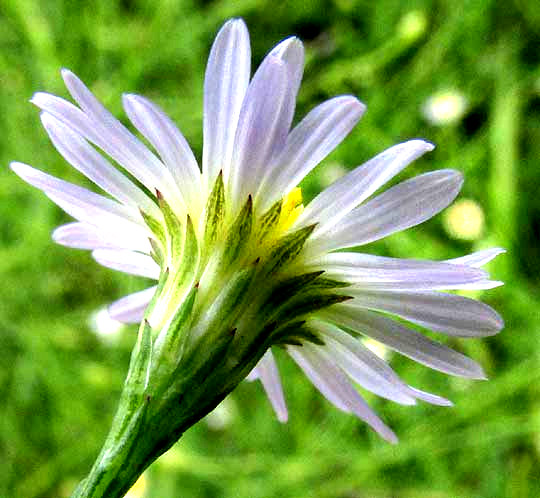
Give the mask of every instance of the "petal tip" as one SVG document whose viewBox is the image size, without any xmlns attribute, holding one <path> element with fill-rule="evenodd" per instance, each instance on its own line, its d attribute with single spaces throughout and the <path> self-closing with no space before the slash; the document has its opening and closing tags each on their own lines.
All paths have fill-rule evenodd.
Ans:
<svg viewBox="0 0 540 498">
<path fill-rule="evenodd" d="M 288 412 L 284 412 L 282 413 L 278 413 L 277 416 L 279 422 L 283 424 L 287 423 L 288 421 Z"/>
<path fill-rule="evenodd" d="M 62 68 L 60 71 L 62 78 L 66 84 L 67 85 L 70 81 L 74 80 L 78 81 L 79 79 L 72 71 L 66 68 Z"/>
</svg>

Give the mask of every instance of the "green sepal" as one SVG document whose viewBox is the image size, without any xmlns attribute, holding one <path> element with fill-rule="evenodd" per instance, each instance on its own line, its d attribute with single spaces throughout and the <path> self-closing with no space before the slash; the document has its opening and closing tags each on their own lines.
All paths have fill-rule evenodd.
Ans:
<svg viewBox="0 0 540 498">
<path fill-rule="evenodd" d="M 271 251 L 270 255 L 266 263 L 266 274 L 272 274 L 279 270 L 281 267 L 290 262 L 300 253 L 307 239 L 311 235 L 317 224 L 313 224 L 299 229 L 279 239 Z"/>
<path fill-rule="evenodd" d="M 187 217 L 182 257 L 180 263 L 180 267 L 183 271 L 184 275 L 192 278 L 196 270 L 199 257 L 199 246 L 194 226 L 190 216 L 188 215 Z"/>
<path fill-rule="evenodd" d="M 155 369 L 152 373 L 151 383 L 154 391 L 159 393 L 160 386 L 169 383 L 163 381 L 163 377 L 170 377 L 173 370 L 174 372 L 181 358 L 182 342 L 187 337 L 187 332 L 192 316 L 192 312 L 198 291 L 198 285 L 195 285 L 188 294 L 181 302 L 171 320 L 161 330 L 155 342 L 154 352 L 155 364 Z"/>
<path fill-rule="evenodd" d="M 185 292 L 186 283 L 191 284 L 196 272 L 199 256 L 199 248 L 196 233 L 190 216 L 188 215 L 186 221 L 185 231 L 183 243 L 183 248 L 181 251 L 181 259 L 174 262 L 174 268 L 175 272 L 171 277 L 170 281 L 167 285 L 167 291 L 172 293 L 170 298 L 179 303 L 179 296 Z"/>
<path fill-rule="evenodd" d="M 147 213 L 141 209 L 138 209 L 145 223 L 149 229 L 156 237 L 158 242 L 165 246 L 166 238 L 165 231 L 162 223 L 157 219 Z"/>
<path fill-rule="evenodd" d="M 194 312 L 199 314 L 200 320 L 190 325 L 190 334 L 183 338 L 182 356 L 173 375 L 175 379 L 173 386 L 166 392 L 165 397 L 181 396 L 187 381 L 192 384 L 187 387 L 193 390 L 193 386 L 203 382 L 207 376 L 211 374 L 218 365 L 228 357 L 227 353 L 236 335 L 235 322 L 244 310 L 247 301 L 245 297 L 249 290 L 257 269 L 257 261 L 248 268 L 237 272 L 219 294 L 211 306 L 202 313 Z"/>
<path fill-rule="evenodd" d="M 327 290 L 341 288 L 345 288 L 350 286 L 353 284 L 323 277 L 320 277 L 313 281 L 307 286 L 306 290 Z"/>
<path fill-rule="evenodd" d="M 183 299 L 169 322 L 161 330 L 157 339 L 155 348 L 164 351 L 171 351 L 175 357 L 178 356 L 179 344 L 183 338 L 184 326 L 189 322 L 199 287 L 197 283 L 190 291 L 187 296 Z"/>
<path fill-rule="evenodd" d="M 164 217 L 166 230 L 167 251 L 168 263 L 174 265 L 181 257 L 183 245 L 183 233 L 182 224 L 178 217 L 174 212 L 159 190 L 157 190 L 156 193 L 159 206 Z"/>
<path fill-rule="evenodd" d="M 164 284 L 162 288 L 158 288 L 151 303 L 147 310 L 146 315 L 150 321 L 157 329 L 161 329 L 171 320 L 177 309 L 178 305 L 186 296 L 193 283 L 198 266 L 199 258 L 199 247 L 194 227 L 190 217 L 187 216 L 184 232 L 183 241 L 183 247 L 181 250 L 181 258 L 169 266 L 162 274 L 164 278 Z"/>
<path fill-rule="evenodd" d="M 228 282 L 215 299 L 211 305 L 200 314 L 201 318 L 199 322 L 192 327 L 195 336 L 202 335 L 206 335 L 210 337 L 219 335 L 225 330 L 230 330 L 234 328 L 234 323 L 249 301 L 245 299 L 256 272 L 257 271 L 258 259 L 247 268 L 238 271 L 230 278 Z"/>
<path fill-rule="evenodd" d="M 128 373 L 126 380 L 126 386 L 130 387 L 130 391 L 140 394 L 145 390 L 148 379 L 153 346 L 152 337 L 152 329 L 148 321 L 144 319 L 139 329 L 138 339 L 133 351 Z"/>
<path fill-rule="evenodd" d="M 151 237 L 148 238 L 151 248 L 150 255 L 155 262 L 161 267 L 164 262 L 164 257 L 163 250 L 159 242 L 155 239 Z"/>
<path fill-rule="evenodd" d="M 169 267 L 162 270 L 159 278 L 157 287 L 155 292 L 146 308 L 145 313 L 145 317 L 149 317 L 157 302 L 160 298 L 164 287 L 169 277 L 170 272 Z"/>
<path fill-rule="evenodd" d="M 221 231 L 225 215 L 225 193 L 222 170 L 220 171 L 217 177 L 213 188 L 207 202 L 205 213 L 204 243 L 205 251 L 208 251 L 218 237 Z"/>
<path fill-rule="evenodd" d="M 249 195 L 247 200 L 230 229 L 229 234 L 226 240 L 223 258 L 223 264 L 227 266 L 238 258 L 241 253 L 243 248 L 248 244 L 251 233 L 253 219 L 253 204 L 251 195 Z"/>
<path fill-rule="evenodd" d="M 215 337 L 211 338 L 206 335 L 204 335 L 198 339 L 190 350 L 188 355 L 183 357 L 173 374 L 174 381 L 171 387 L 165 395 L 166 397 L 175 396 L 182 396 L 186 390 L 195 391 L 198 384 L 203 384 L 207 377 L 211 375 L 218 366 L 228 358 L 227 354 L 236 334 L 236 329 L 223 330 L 225 331 Z"/>
<path fill-rule="evenodd" d="M 325 272 L 321 270 L 300 275 L 285 279 L 276 285 L 268 297 L 261 306 L 260 310 L 263 315 L 274 310 L 295 296 L 309 285 L 321 275 Z"/>
<path fill-rule="evenodd" d="M 319 335 L 319 334 L 306 327 L 305 322 L 301 323 L 295 322 L 294 326 L 290 326 L 284 327 L 276 331 L 276 333 L 272 335 L 272 340 L 278 345 L 291 345 L 302 346 L 306 341 L 321 346 L 326 345 Z"/>
<path fill-rule="evenodd" d="M 257 236 L 260 243 L 265 239 L 267 235 L 271 233 L 273 229 L 277 226 L 280 217 L 282 206 L 282 202 L 283 201 L 279 200 L 261 217 L 258 224 L 259 228 Z"/>
<path fill-rule="evenodd" d="M 140 214 L 148 228 L 154 236 L 149 238 L 152 249 L 151 256 L 160 266 L 164 257 L 167 245 L 166 238 L 166 234 L 162 223 L 158 220 L 142 210 L 139 210 Z"/>
<path fill-rule="evenodd" d="M 288 322 L 292 320 L 327 307 L 353 299 L 351 296 L 347 296 L 336 294 L 330 294 L 318 292 L 303 292 L 296 297 L 287 301 L 284 305 L 280 306 L 270 317 L 270 320 L 279 323 Z"/>
</svg>

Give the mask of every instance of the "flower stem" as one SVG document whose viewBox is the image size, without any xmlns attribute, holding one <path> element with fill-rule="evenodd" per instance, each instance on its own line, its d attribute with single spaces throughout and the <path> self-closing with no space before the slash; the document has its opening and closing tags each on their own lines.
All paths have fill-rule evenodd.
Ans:
<svg viewBox="0 0 540 498">
<path fill-rule="evenodd" d="M 235 337 L 234 330 L 221 334 L 215 332 L 219 327 L 215 320 L 209 320 L 203 334 L 188 350 L 178 351 L 174 340 L 161 343 L 153 338 L 152 330 L 147 320 L 141 323 L 137 342 L 132 353 L 129 369 L 116 414 L 109 433 L 100 453 L 89 474 L 77 487 L 71 498 L 122 498 L 146 468 L 177 441 L 185 431 L 216 407 L 241 381 L 260 359 L 268 346 L 265 342 L 255 341 L 248 350 L 238 356 L 239 348 L 233 348 L 235 355 L 230 349 Z M 174 337 L 174 330 L 168 330 L 167 337 Z M 173 319 L 170 323 L 173 328 L 179 324 Z M 176 352 L 175 356 L 171 354 L 170 345 Z M 221 303 L 229 308 L 230 302 Z M 176 357 L 177 361 L 170 360 Z"/>
</svg>

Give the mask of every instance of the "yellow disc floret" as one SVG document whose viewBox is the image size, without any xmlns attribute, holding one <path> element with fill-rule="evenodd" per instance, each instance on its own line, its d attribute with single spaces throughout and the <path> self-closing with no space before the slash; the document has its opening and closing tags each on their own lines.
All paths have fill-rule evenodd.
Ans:
<svg viewBox="0 0 540 498">
<path fill-rule="evenodd" d="M 277 232 L 284 232 L 290 228 L 303 211 L 304 207 L 302 203 L 302 193 L 300 187 L 296 187 L 283 198 L 281 208 L 280 215 L 277 227 Z"/>
</svg>

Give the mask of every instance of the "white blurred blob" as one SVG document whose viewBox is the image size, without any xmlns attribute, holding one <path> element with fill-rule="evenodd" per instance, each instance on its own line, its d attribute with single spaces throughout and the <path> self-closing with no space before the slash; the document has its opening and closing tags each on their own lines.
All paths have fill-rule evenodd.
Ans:
<svg viewBox="0 0 540 498">
<path fill-rule="evenodd" d="M 236 406 L 234 401 L 231 397 L 227 397 L 211 412 L 204 419 L 209 428 L 216 431 L 221 431 L 230 426 L 236 413 Z"/>
<path fill-rule="evenodd" d="M 413 41 L 421 37 L 425 32 L 427 28 L 427 19 L 426 15 L 423 11 L 413 10 L 403 16 L 398 25 L 398 33 L 400 37 L 408 41 Z"/>
<path fill-rule="evenodd" d="M 483 211 L 479 204 L 470 199 L 462 199 L 457 201 L 444 212 L 443 219 L 443 225 L 448 235 L 456 239 L 470 241 L 479 239 L 482 235 L 484 230 L 484 225 L 485 219 Z"/>
<path fill-rule="evenodd" d="M 447 90 L 431 96 L 426 101 L 422 107 L 422 113 L 425 119 L 431 124 L 437 126 L 442 126 L 456 123 L 460 121 L 466 113 L 468 103 L 465 96 L 456 90 Z"/>
<path fill-rule="evenodd" d="M 112 318 L 106 308 L 101 308 L 92 313 L 89 319 L 89 325 L 91 329 L 96 335 L 101 340 L 105 343 L 111 345 L 119 342 L 122 331 L 126 325 Z"/>
</svg>

